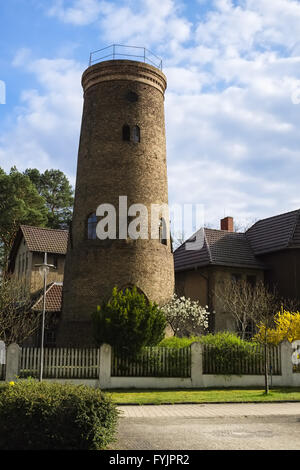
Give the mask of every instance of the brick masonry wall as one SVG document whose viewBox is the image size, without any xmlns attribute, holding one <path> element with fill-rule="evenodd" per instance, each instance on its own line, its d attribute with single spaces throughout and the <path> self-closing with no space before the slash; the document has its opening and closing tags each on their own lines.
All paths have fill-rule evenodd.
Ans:
<svg viewBox="0 0 300 470">
<path fill-rule="evenodd" d="M 59 330 L 58 343 L 78 343 L 78 336 L 82 336 L 82 327 L 86 328 L 86 342 L 91 341 L 89 330 L 91 311 L 104 300 L 108 299 L 114 286 L 123 287 L 135 284 L 142 290 L 149 299 L 161 304 L 169 300 L 174 290 L 174 268 L 170 240 L 165 246 L 157 240 L 98 240 L 87 240 L 87 218 L 102 203 L 112 204 L 118 212 L 119 196 L 127 196 L 128 207 L 135 203 L 142 203 L 147 207 L 149 216 L 149 234 L 150 232 L 150 204 L 168 204 L 168 196 L 164 110 L 164 92 L 166 85 L 165 76 L 157 69 L 147 64 L 131 61 L 106 61 L 88 68 L 83 74 L 84 102 L 78 158 L 74 211 L 72 230 L 72 246 L 69 242 L 65 268 L 62 322 Z M 141 140 L 137 143 L 122 140 L 122 130 L 124 123 L 132 127 L 137 124 L 140 128 Z M 137 94 L 139 100 L 132 102 L 127 98 L 129 92 Z M 77 332 L 79 323 L 81 330 Z"/>
</svg>

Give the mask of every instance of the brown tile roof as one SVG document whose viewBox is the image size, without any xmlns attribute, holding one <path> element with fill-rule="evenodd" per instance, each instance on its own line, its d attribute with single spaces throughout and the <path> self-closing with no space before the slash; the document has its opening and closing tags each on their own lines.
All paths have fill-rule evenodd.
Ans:
<svg viewBox="0 0 300 470">
<path fill-rule="evenodd" d="M 246 236 L 251 245 L 253 252 L 257 255 L 284 249 L 296 246 L 300 247 L 300 209 L 282 214 L 261 220 L 257 222 L 246 232 Z"/>
<path fill-rule="evenodd" d="M 28 247 L 29 251 L 42 252 L 52 253 L 59 254 L 66 254 L 67 249 L 68 235 L 68 230 L 54 229 L 44 228 L 31 226 L 21 225 L 20 228 Z"/>
<path fill-rule="evenodd" d="M 51 312 L 60 312 L 61 310 L 62 296 L 62 283 L 53 283 L 48 286 L 48 287 L 46 291 L 46 311 Z M 35 303 L 32 308 L 35 311 L 42 311 L 43 307 L 43 294 L 42 292 L 38 299 Z"/>
<path fill-rule="evenodd" d="M 247 239 L 244 233 L 231 232 L 220 230 L 205 228 L 201 229 L 182 245 L 174 251 L 174 259 L 175 271 L 189 269 L 211 265 L 217 265 L 237 267 L 243 267 L 261 269 L 266 268 L 255 256 Z M 196 238 L 196 243 L 193 247 L 198 249 L 187 250 L 186 247 L 187 242 L 195 240 Z"/>
</svg>

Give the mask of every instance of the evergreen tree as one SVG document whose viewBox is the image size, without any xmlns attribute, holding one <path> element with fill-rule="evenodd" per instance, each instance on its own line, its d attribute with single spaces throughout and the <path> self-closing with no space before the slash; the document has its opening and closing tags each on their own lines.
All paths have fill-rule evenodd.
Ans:
<svg viewBox="0 0 300 470">
<path fill-rule="evenodd" d="M 67 228 L 71 222 L 72 216 L 72 208 L 74 200 L 73 195 L 73 190 L 66 176 L 62 171 L 53 169 L 47 170 L 43 173 L 41 173 L 36 169 L 28 169 L 23 173 L 28 176 L 37 189 L 39 193 L 45 200 L 48 213 L 47 216 L 48 220 L 47 223 L 47 227 L 52 228 Z"/>
<path fill-rule="evenodd" d="M 128 354 L 137 355 L 144 346 L 153 346 L 158 344 L 163 338 L 166 325 L 166 320 L 163 313 L 157 305 L 148 301 L 143 294 L 138 291 L 135 286 L 131 289 L 119 290 L 114 287 L 111 299 L 100 307 L 92 315 L 95 339 L 98 345 L 105 343 L 109 344 L 118 350 L 124 351 Z"/>
<path fill-rule="evenodd" d="M 1 266 L 4 273 L 7 271 L 8 259 L 9 253 L 20 225 L 28 225 L 45 226 L 47 222 L 47 211 L 44 198 L 38 192 L 35 186 L 27 175 L 20 173 L 14 166 L 7 175 L 4 170 L 0 168 L 0 252 Z"/>
</svg>

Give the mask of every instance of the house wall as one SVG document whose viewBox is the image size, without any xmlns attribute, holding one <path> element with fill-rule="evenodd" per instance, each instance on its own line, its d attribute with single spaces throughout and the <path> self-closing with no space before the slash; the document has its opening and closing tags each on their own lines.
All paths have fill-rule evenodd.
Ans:
<svg viewBox="0 0 300 470">
<path fill-rule="evenodd" d="M 260 256 L 260 258 L 269 268 L 266 272 L 265 279 L 268 285 L 277 289 L 280 296 L 287 299 L 297 299 L 300 304 L 300 249 L 289 249 Z"/>
<path fill-rule="evenodd" d="M 241 276 L 241 280 L 247 280 L 247 276 L 256 276 L 256 282 L 263 281 L 264 277 L 264 272 L 261 270 L 240 268 L 218 267 L 214 267 L 210 277 L 211 295 L 211 302 L 213 309 L 215 313 L 215 331 L 236 331 L 236 327 L 234 317 L 229 314 L 224 312 L 222 305 L 222 300 L 216 296 L 216 292 L 219 286 L 226 280 L 232 279 L 232 275 L 236 274 Z"/>
<path fill-rule="evenodd" d="M 28 247 L 24 239 L 22 239 L 17 252 L 13 275 L 20 283 L 24 283 L 24 289 L 29 288 L 30 284 L 30 275 L 32 264 L 32 253 L 28 249 Z"/>
<path fill-rule="evenodd" d="M 202 306 L 208 305 L 210 313 L 210 331 L 236 331 L 235 322 L 233 316 L 224 312 L 222 307 L 222 303 L 215 293 L 217 286 L 226 280 L 230 280 L 232 275 L 236 274 L 240 275 L 242 279 L 246 280 L 248 276 L 255 276 L 257 281 L 264 279 L 264 273 L 262 270 L 239 268 L 233 268 L 217 266 L 211 266 L 207 268 L 183 271 L 175 272 L 175 287 L 177 295 L 182 295 L 193 300 L 198 300 Z"/>
<path fill-rule="evenodd" d="M 198 300 L 202 306 L 208 305 L 208 271 L 204 269 L 205 270 L 198 270 L 180 271 L 175 273 L 175 290 L 178 296 L 184 296 L 193 300 Z"/>
</svg>

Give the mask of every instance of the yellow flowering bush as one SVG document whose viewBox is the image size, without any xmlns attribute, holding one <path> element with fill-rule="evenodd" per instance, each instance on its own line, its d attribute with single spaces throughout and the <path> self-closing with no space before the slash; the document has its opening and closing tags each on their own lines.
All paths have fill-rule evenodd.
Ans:
<svg viewBox="0 0 300 470">
<path fill-rule="evenodd" d="M 300 340 L 300 312 L 290 312 L 283 309 L 275 315 L 274 320 L 274 328 L 267 328 L 262 322 L 258 326 L 258 332 L 254 339 L 258 340 L 258 341 L 276 345 L 285 340 L 292 342 L 296 340 Z"/>
</svg>

